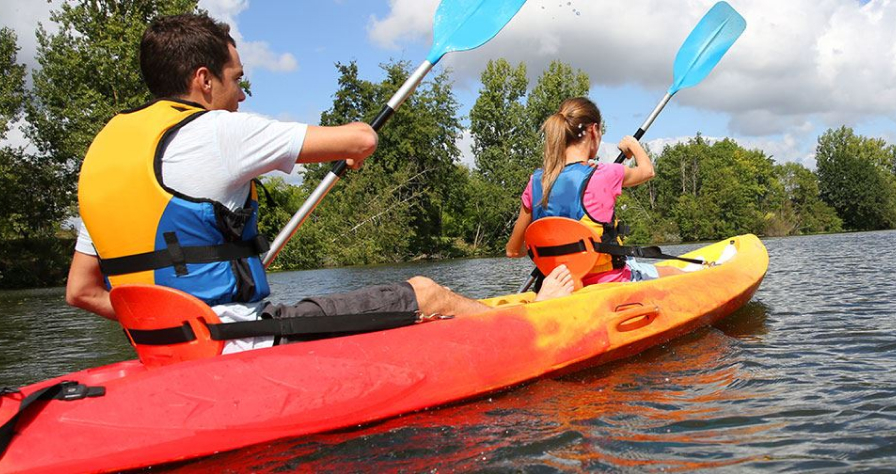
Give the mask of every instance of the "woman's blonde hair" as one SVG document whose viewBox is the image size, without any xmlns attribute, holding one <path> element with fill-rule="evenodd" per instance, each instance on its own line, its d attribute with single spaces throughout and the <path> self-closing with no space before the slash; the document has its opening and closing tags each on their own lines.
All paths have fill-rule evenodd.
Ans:
<svg viewBox="0 0 896 474">
<path fill-rule="evenodd" d="M 566 164 L 565 152 L 568 147 L 584 139 L 586 127 L 595 124 L 601 128 L 601 115 L 599 109 L 590 99 L 583 97 L 578 97 L 565 100 L 557 112 L 546 119 L 541 128 L 545 138 L 544 147 L 542 185 L 543 195 L 541 205 L 546 208 L 552 186 Z"/>
</svg>

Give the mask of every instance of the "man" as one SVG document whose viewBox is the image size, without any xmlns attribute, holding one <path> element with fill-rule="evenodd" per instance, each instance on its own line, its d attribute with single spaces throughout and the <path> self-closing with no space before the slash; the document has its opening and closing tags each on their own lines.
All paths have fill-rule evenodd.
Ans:
<svg viewBox="0 0 896 474">
<path fill-rule="evenodd" d="M 332 128 L 281 122 L 236 112 L 245 95 L 240 86 L 244 70 L 228 26 L 201 15 L 188 14 L 158 18 L 146 29 L 140 45 L 141 73 L 156 102 L 115 116 L 97 136 L 84 159 L 79 184 L 79 203 L 83 222 L 69 274 L 66 292 L 67 303 L 116 320 L 106 285 L 138 282 L 159 284 L 183 290 L 207 302 L 223 322 L 254 321 L 263 315 L 276 318 L 385 312 L 415 312 L 419 314 L 468 315 L 489 309 L 485 305 L 454 293 L 422 276 L 401 283 L 371 287 L 348 293 L 307 299 L 293 305 L 272 305 L 263 300 L 270 292 L 258 255 L 266 250 L 257 235 L 257 206 L 253 179 L 275 169 L 290 173 L 296 163 L 312 163 L 344 159 L 355 170 L 376 150 L 377 136 L 370 126 L 359 122 Z M 552 274 L 538 298 L 542 299 L 569 294 L 573 286 L 567 271 L 563 268 Z M 273 345 L 272 336 L 228 341 L 224 353 Z"/>
</svg>

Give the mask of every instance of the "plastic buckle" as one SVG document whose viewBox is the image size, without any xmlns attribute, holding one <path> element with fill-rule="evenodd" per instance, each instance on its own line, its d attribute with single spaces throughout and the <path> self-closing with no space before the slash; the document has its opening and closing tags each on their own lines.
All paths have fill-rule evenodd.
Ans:
<svg viewBox="0 0 896 474">
<path fill-rule="evenodd" d="M 61 383 L 61 391 L 57 398 L 64 401 L 71 401 L 78 400 L 89 397 L 96 397 L 105 395 L 105 387 L 89 387 L 74 381 L 65 381 Z"/>
</svg>

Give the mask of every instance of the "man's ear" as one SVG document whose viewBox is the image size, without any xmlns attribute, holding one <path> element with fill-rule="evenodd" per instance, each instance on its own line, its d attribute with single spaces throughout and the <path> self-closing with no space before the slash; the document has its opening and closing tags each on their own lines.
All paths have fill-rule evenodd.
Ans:
<svg viewBox="0 0 896 474">
<path fill-rule="evenodd" d="M 206 67 L 199 67 L 194 73 L 191 84 L 192 88 L 204 94 L 211 93 L 212 83 L 211 79 L 212 77 L 211 71 Z"/>
</svg>

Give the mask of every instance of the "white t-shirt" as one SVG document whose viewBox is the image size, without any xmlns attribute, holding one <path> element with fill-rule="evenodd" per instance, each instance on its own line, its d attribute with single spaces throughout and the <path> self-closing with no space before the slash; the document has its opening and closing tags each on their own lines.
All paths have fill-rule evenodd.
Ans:
<svg viewBox="0 0 896 474">
<path fill-rule="evenodd" d="M 251 114 L 225 111 L 209 111 L 184 126 L 171 135 L 162 158 L 162 178 L 166 186 L 191 197 L 213 199 L 234 210 L 244 205 L 250 191 L 251 180 L 275 169 L 289 174 L 293 169 L 302 147 L 307 129 L 305 124 L 275 121 Z M 264 302 L 250 304 L 232 303 L 212 307 L 223 322 L 249 321 L 258 319 Z M 227 341 L 224 349 L 225 353 L 272 346 L 272 336 Z M 90 237 L 82 222 L 75 251 L 90 255 L 97 255 Z"/>
</svg>

